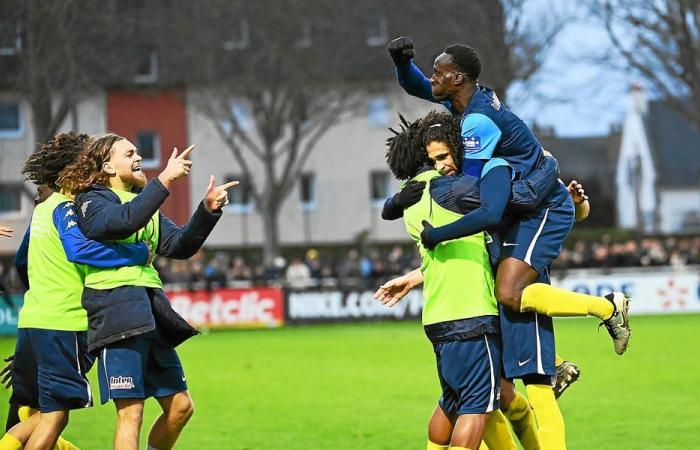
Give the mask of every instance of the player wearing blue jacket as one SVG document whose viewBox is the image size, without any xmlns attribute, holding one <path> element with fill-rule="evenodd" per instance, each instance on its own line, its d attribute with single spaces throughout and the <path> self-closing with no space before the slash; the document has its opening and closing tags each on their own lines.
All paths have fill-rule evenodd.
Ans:
<svg viewBox="0 0 700 450">
<path fill-rule="evenodd" d="M 144 264 L 151 258 L 147 244 L 107 245 L 88 240 L 78 228 L 73 203 L 63 190 L 60 194 L 56 182 L 60 171 L 78 155 L 89 136 L 69 133 L 58 135 L 47 144 L 41 146 L 25 163 L 22 171 L 28 180 L 44 185 L 46 203 L 39 205 L 31 225 L 39 234 L 32 238 L 28 229 L 15 259 L 20 276 L 29 291 L 25 297 L 25 305 L 20 313 L 20 326 L 14 357 L 11 404 L 21 405 L 20 414 L 25 420 L 13 426 L 0 441 L 0 449 L 39 448 L 52 448 L 57 441 L 60 449 L 76 448 L 59 437 L 68 420 L 68 410 L 92 406 L 90 386 L 85 375 L 95 359 L 87 354 L 86 339 L 87 317 L 79 305 L 85 264 L 96 265 L 104 268 Z"/>
<path fill-rule="evenodd" d="M 502 307 L 502 323 L 504 368 L 507 378 L 522 378 L 526 382 L 532 405 L 540 420 L 540 442 L 543 448 L 565 448 L 564 425 L 547 379 L 554 374 L 554 345 L 552 323 L 549 317 L 535 314 L 535 311 L 551 316 L 564 315 L 593 315 L 603 320 L 612 338 L 617 354 L 623 354 L 629 341 L 628 300 L 622 293 L 613 293 L 607 298 L 582 295 L 550 287 L 548 270 L 552 260 L 557 257 L 574 221 L 574 207 L 562 183 L 546 194 L 537 210 L 522 215 L 503 235 L 500 260 L 496 277 L 496 296 Z M 427 221 L 421 236 L 425 248 L 432 248 L 444 241 L 469 235 L 500 223 L 509 200 L 512 182 L 527 176 L 541 164 L 544 153 L 535 136 L 523 122 L 503 105 L 493 91 L 478 84 L 481 66 L 478 54 L 469 46 L 457 44 L 448 46 L 435 60 L 431 79 L 426 78 L 412 61 L 414 55 L 413 42 L 408 38 L 402 37 L 389 42 L 389 52 L 396 65 L 399 82 L 409 94 L 444 105 L 454 114 L 460 116 L 464 161 L 462 173 L 481 177 L 481 206 L 450 225 L 434 228 Z"/>
</svg>

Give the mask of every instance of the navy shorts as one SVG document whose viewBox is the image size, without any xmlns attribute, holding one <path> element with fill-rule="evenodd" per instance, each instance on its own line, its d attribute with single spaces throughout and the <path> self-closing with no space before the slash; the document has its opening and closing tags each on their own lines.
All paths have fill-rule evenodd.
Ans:
<svg viewBox="0 0 700 450">
<path fill-rule="evenodd" d="M 503 348 L 502 353 L 503 370 L 505 378 L 509 379 L 520 378 L 535 374 L 551 376 L 556 375 L 555 362 L 555 341 L 552 317 L 532 312 L 520 313 L 499 305 L 501 334 Z"/>
<path fill-rule="evenodd" d="M 98 368 L 101 399 L 102 404 L 114 399 L 144 399 L 150 397 L 166 397 L 187 390 L 185 375 L 179 358 L 173 346 L 156 330 L 150 332 L 122 340 L 109 345 L 100 350 Z"/>
<path fill-rule="evenodd" d="M 575 210 L 573 202 L 565 186 L 561 182 L 555 190 L 538 209 L 523 215 L 502 235 L 500 258 L 512 257 L 525 262 L 540 274 L 559 256 L 564 242 L 572 228 L 575 218 Z"/>
<path fill-rule="evenodd" d="M 442 394 L 438 404 L 447 415 L 478 414 L 487 413 L 499 408 L 500 392 L 501 350 L 501 342 L 498 334 L 487 334 L 465 340 L 433 344 Z"/>
<path fill-rule="evenodd" d="M 95 359 L 87 353 L 87 333 L 83 332 L 52 330 L 20 327 L 16 344 L 12 383 L 13 391 L 11 403 L 36 408 L 45 413 L 64 410 L 78 409 L 92 406 L 92 397 L 91 388 L 86 376 Z"/>
</svg>

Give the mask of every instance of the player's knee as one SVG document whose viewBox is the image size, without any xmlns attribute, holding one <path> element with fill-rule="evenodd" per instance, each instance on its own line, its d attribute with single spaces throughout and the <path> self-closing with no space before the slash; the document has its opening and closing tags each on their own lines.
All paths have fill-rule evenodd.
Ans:
<svg viewBox="0 0 700 450">
<path fill-rule="evenodd" d="M 121 402 L 117 404 L 117 410 L 118 420 L 125 422 L 129 422 L 136 423 L 140 424 L 143 419 L 143 402 Z"/>
<path fill-rule="evenodd" d="M 520 303 L 522 292 L 521 290 L 513 286 L 506 283 L 496 286 L 496 290 L 495 294 L 498 302 L 505 307 L 517 312 L 520 312 Z"/>
<path fill-rule="evenodd" d="M 194 405 L 192 398 L 188 395 L 183 395 L 181 396 L 176 396 L 171 406 L 169 413 L 170 417 L 176 422 L 183 425 L 188 422 L 193 415 L 195 410 Z"/>
</svg>

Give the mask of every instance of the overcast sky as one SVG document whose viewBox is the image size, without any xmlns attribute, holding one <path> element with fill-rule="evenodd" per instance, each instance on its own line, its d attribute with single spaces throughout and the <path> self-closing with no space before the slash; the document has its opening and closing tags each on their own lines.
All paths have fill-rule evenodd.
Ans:
<svg viewBox="0 0 700 450">
<path fill-rule="evenodd" d="M 529 124 L 535 123 L 554 127 L 558 135 L 567 136 L 581 136 L 607 134 L 611 126 L 622 121 L 627 103 L 627 92 L 630 85 L 639 80 L 632 75 L 610 70 L 592 61 L 592 56 L 609 48 L 609 43 L 604 29 L 586 17 L 581 9 L 572 12 L 577 16 L 559 35 L 545 62 L 544 66 L 531 85 L 537 94 L 523 97 L 522 86 L 515 84 L 509 92 L 509 107 Z M 563 0 L 530 0 L 530 2 L 545 4 L 551 2 L 561 5 Z"/>
</svg>

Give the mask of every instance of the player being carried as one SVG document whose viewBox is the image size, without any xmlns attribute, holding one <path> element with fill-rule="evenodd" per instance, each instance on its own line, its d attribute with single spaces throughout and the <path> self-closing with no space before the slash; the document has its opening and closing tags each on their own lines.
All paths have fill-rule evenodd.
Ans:
<svg viewBox="0 0 700 450">
<path fill-rule="evenodd" d="M 555 374 L 554 344 L 551 320 L 542 320 L 534 311 L 553 317 L 560 316 L 592 315 L 601 319 L 610 333 L 616 353 L 623 354 L 629 342 L 628 299 L 624 294 L 616 292 L 604 297 L 584 295 L 549 286 L 549 265 L 557 257 L 574 221 L 574 206 L 565 186 L 559 182 L 550 192 L 541 191 L 541 200 L 536 210 L 523 214 L 504 232 L 496 278 L 496 298 L 502 306 L 501 329 L 504 342 L 504 370 L 507 378 L 523 378 L 534 410 L 540 424 L 540 442 L 543 449 L 565 448 L 564 424 L 548 379 Z M 421 234 L 422 245 L 431 250 L 443 242 L 471 234 L 501 223 L 511 194 L 513 181 L 525 178 L 542 163 L 545 152 L 530 129 L 501 103 L 493 91 L 478 84 L 481 67 L 479 56 L 473 48 L 459 44 L 450 45 L 435 60 L 431 79 L 426 78 L 412 61 L 414 45 L 409 38 L 402 37 L 389 42 L 389 52 L 396 65 L 399 81 L 408 93 L 443 105 L 460 118 L 464 160 L 461 173 L 480 177 L 480 206 L 455 222 L 435 228 L 426 221 Z"/>
<path fill-rule="evenodd" d="M 454 150 L 461 148 L 458 120 L 447 113 L 431 112 L 425 117 L 409 125 L 402 117 L 402 131 L 391 138 L 387 161 L 394 174 L 400 179 L 412 179 L 402 193 L 410 192 L 424 202 L 428 193 L 429 207 L 419 221 L 416 217 L 417 205 L 408 207 L 404 219 L 410 235 L 417 241 L 424 263 L 420 270 L 415 271 L 419 278 L 431 279 L 432 290 L 424 291 L 426 309 L 437 300 L 433 294 L 436 282 L 449 282 L 439 271 L 431 270 L 425 261 L 440 255 L 424 250 L 419 241 L 420 220 L 431 218 L 450 223 L 480 205 L 478 178 L 470 176 L 456 177 L 438 175 L 459 173 L 462 162 L 462 152 Z M 536 432 L 536 425 L 526 398 L 514 391 L 512 383 L 508 383 L 504 380 L 501 385 L 504 390 L 501 399 L 501 407 L 509 418 L 517 435 L 526 449 L 539 448 Z M 539 185 L 551 182 L 549 178 L 557 178 L 556 161 L 551 157 L 527 178 L 514 182 L 514 193 L 523 192 L 524 185 Z M 399 292 L 407 287 L 401 280 L 409 279 L 415 275 L 411 274 L 385 284 L 375 295 L 385 304 L 392 306 L 408 291 Z M 458 328 L 469 323 L 458 320 L 426 325 L 426 332 L 430 338 L 433 329 L 451 329 L 450 339 L 457 341 L 470 330 Z M 436 448 L 449 443 L 449 427 L 431 427 L 429 448 Z M 482 248 L 486 244 L 493 261 L 497 260 L 499 245 L 497 230 L 492 230 L 485 241 L 481 233 L 476 233 L 483 238 L 478 243 Z M 580 185 L 572 181 L 573 194 L 578 200 L 577 215 L 581 219 L 585 218 L 588 205 Z M 535 206 L 535 200 L 522 195 L 512 201 L 510 207 L 521 212 Z M 439 364 L 438 368 L 446 399 L 453 398 L 455 392 L 459 393 L 460 388 L 450 388 L 441 373 L 448 370 L 445 364 Z M 454 402 L 443 405 L 441 399 L 441 409 L 436 410 L 433 420 L 448 416 L 455 422 L 454 410 L 444 410 L 446 406 L 455 407 Z M 473 274 L 468 276 L 494 281 L 490 268 L 480 275 L 477 266 L 472 265 Z M 453 364 L 448 373 L 459 375 L 468 368 Z M 447 268 L 456 269 L 456 262 L 446 258 L 438 258 Z M 493 445 L 495 435 L 491 434 L 491 448 L 510 448 L 502 441 Z M 458 283 L 450 285 L 450 289 L 461 286 L 466 289 L 474 283 Z M 389 216 L 393 213 L 385 209 L 382 216 Z M 506 440 L 512 440 L 506 427 Z M 407 201 L 413 205 L 415 199 L 396 201 Z M 434 250 L 445 256 L 441 248 Z M 444 308 L 448 302 L 439 301 Z M 464 301 L 471 296 L 459 297 Z M 426 180 L 430 184 L 426 192 Z M 486 432 L 484 439 L 490 436 Z"/>
<path fill-rule="evenodd" d="M 89 317 L 88 350 L 99 355 L 99 378 L 102 404 L 113 399 L 117 409 L 117 422 L 114 441 L 114 449 L 138 449 L 145 398 L 155 397 L 163 411 L 151 428 L 148 438 L 148 449 L 167 450 L 172 448 L 194 410 L 193 402 L 187 389 L 186 379 L 175 346 L 197 333 L 172 308 L 162 289 L 162 282 L 151 262 L 138 267 L 123 267 L 116 269 L 88 268 L 82 300 Z M 186 259 L 197 252 L 221 217 L 221 208 L 228 203 L 227 189 L 239 183 L 231 182 L 216 187 L 214 175 L 210 179 L 204 199 L 188 223 L 181 229 L 158 210 L 168 196 L 171 183 L 189 174 L 193 163 L 187 158 L 194 146 L 189 147 L 180 154 L 175 149 L 164 171 L 148 183 L 141 166 L 142 157 L 131 142 L 115 134 L 108 134 L 92 140 L 76 162 L 63 170 L 61 181 L 77 193 L 76 202 L 79 211 L 78 222 L 85 235 L 95 240 L 123 242 L 146 241 L 157 254 L 178 259 Z"/>
</svg>

